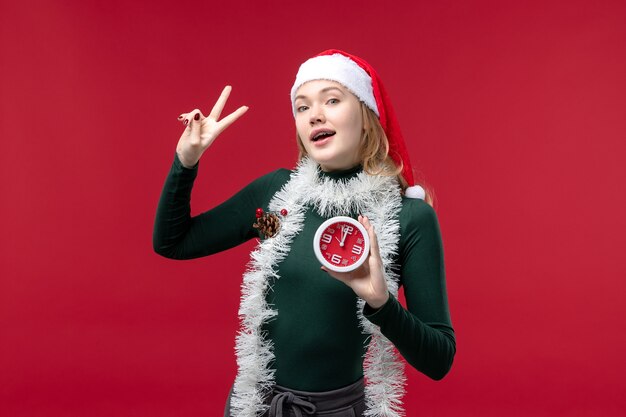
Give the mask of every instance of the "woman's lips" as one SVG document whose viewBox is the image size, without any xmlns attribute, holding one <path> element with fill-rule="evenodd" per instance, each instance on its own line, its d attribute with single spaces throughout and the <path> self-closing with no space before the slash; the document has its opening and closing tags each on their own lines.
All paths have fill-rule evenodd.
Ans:
<svg viewBox="0 0 626 417">
<path fill-rule="evenodd" d="M 323 146 L 326 144 L 333 138 L 335 134 L 327 136 L 326 136 L 322 138 L 315 141 L 311 141 L 314 146 L 319 147 Z"/>
</svg>

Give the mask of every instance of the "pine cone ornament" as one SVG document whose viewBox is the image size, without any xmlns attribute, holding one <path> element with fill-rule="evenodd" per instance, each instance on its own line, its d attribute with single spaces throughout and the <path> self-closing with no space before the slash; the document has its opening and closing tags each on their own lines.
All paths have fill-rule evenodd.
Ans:
<svg viewBox="0 0 626 417">
<path fill-rule="evenodd" d="M 259 229 L 260 232 L 264 234 L 266 238 L 270 238 L 276 235 L 280 228 L 280 219 L 276 214 L 272 213 L 264 213 L 262 209 L 257 209 L 256 215 L 257 219 L 257 222 L 253 224 L 253 228 Z"/>
</svg>

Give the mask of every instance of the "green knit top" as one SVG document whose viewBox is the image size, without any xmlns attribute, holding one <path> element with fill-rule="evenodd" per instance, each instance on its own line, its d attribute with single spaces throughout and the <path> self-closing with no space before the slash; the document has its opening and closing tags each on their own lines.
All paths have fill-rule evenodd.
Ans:
<svg viewBox="0 0 626 417">
<path fill-rule="evenodd" d="M 273 344 L 275 378 L 276 384 L 302 391 L 326 391 L 349 385 L 363 376 L 363 360 L 368 341 L 359 324 L 355 309 L 357 297 L 351 288 L 322 271 L 313 251 L 312 241 L 316 230 L 325 219 L 312 208 L 308 208 L 302 231 L 293 240 L 289 254 L 278 266 L 279 279 L 270 282 L 267 300 L 278 313 L 263 329 Z M 437 216 L 431 206 L 422 200 L 403 198 L 399 215 L 400 237 L 398 254 L 394 264 L 406 297 L 407 309 L 393 296 L 380 309 L 374 309 L 366 304 L 363 313 L 395 346 L 409 364 L 432 379 L 438 380 L 444 377 L 451 367 L 456 349 L 454 331 L 451 324 L 446 291 L 443 249 Z M 157 209 L 153 237 L 154 250 L 160 255 L 173 259 L 190 259 L 210 255 L 233 247 L 253 238 L 259 238 L 258 230 L 253 227 L 257 207 L 267 211 L 271 198 L 289 179 L 291 170 L 278 169 L 255 180 L 220 205 L 194 217 L 190 215 L 190 197 L 199 166 L 185 168 L 176 155 L 165 182 Z M 357 175 L 363 168 L 357 167 L 348 170 L 318 173 L 341 182 Z M 345 213 L 355 218 L 358 213 Z"/>
</svg>

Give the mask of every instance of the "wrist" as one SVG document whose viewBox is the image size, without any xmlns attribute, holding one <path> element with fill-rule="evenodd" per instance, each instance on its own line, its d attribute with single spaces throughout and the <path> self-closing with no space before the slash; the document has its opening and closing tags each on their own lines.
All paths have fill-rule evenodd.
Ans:
<svg viewBox="0 0 626 417">
<path fill-rule="evenodd" d="M 193 169 L 197 165 L 198 161 L 196 161 L 193 163 L 192 163 L 188 161 L 183 157 L 182 157 L 180 153 L 176 152 L 179 161 L 182 166 L 183 167 L 187 169 Z"/>
<path fill-rule="evenodd" d="M 387 301 L 388 301 L 390 296 L 388 291 L 386 291 L 384 296 L 383 297 L 366 300 L 366 303 L 373 309 L 378 309 L 385 305 Z"/>
</svg>

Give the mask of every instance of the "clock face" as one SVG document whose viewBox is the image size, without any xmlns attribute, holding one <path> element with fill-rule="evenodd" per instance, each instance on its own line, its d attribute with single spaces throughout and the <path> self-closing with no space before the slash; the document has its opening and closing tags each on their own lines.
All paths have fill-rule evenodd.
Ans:
<svg viewBox="0 0 626 417">
<path fill-rule="evenodd" d="M 369 237 L 365 228 L 356 220 L 349 217 L 341 216 L 337 216 L 325 221 L 318 229 L 314 238 L 314 250 L 318 259 L 326 268 L 340 272 L 346 272 L 351 271 L 361 266 L 366 259 L 369 252 Z"/>
</svg>

